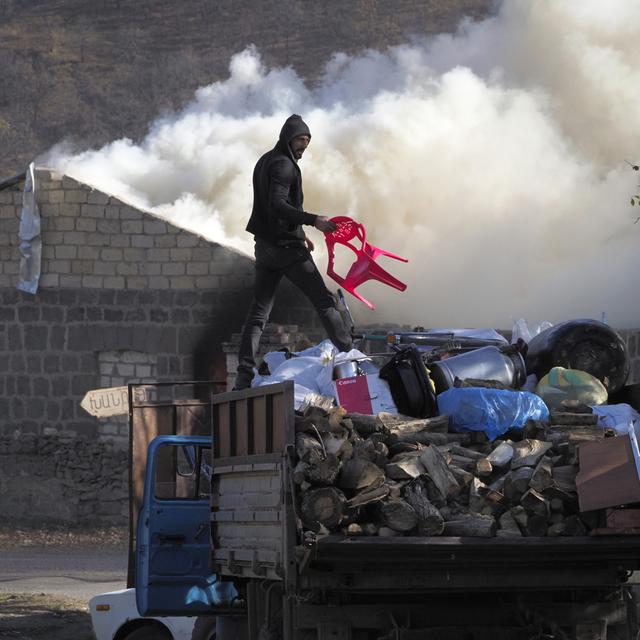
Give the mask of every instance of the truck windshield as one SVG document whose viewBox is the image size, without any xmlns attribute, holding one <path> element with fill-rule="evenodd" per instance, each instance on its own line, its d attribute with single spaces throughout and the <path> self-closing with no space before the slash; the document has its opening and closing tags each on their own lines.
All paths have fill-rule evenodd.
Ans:
<svg viewBox="0 0 640 640">
<path fill-rule="evenodd" d="M 177 446 L 167 443 L 159 447 L 156 452 L 155 469 L 155 497 L 160 500 L 201 499 L 208 498 L 210 493 L 211 465 L 211 447 Z"/>
</svg>

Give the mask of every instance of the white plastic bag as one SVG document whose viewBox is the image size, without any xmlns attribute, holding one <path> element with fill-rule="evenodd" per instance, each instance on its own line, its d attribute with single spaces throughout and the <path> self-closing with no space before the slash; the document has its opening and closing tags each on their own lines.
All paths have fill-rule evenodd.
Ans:
<svg viewBox="0 0 640 640">
<path fill-rule="evenodd" d="M 543 321 L 535 325 L 530 328 L 526 320 L 522 318 L 515 321 L 513 325 L 511 343 L 514 344 L 521 338 L 527 343 L 531 341 L 531 339 L 543 331 L 553 326 L 549 321 Z"/>
</svg>

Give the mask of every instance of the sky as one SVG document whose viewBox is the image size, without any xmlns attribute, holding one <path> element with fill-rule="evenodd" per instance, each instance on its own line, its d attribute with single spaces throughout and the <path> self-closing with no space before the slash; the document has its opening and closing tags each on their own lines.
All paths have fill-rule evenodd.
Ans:
<svg viewBox="0 0 640 640">
<path fill-rule="evenodd" d="M 640 3 L 623 0 L 508 0 L 496 15 L 481 22 L 463 21 L 456 32 L 351 57 L 336 51 L 319 82 L 310 86 L 290 68 L 267 68 L 251 42 L 229 60 L 229 77 L 199 89 L 182 111 L 159 116 L 142 141 L 116 140 L 100 149 L 78 150 L 63 141 L 38 161 L 215 241 L 252 255 L 254 239 L 245 230 L 252 203 L 251 174 L 257 158 L 274 145 L 283 122 L 290 113 L 300 113 L 311 128 L 312 142 L 301 161 L 306 211 L 330 216 L 347 215 L 364 224 L 369 242 L 409 259 L 407 264 L 382 257 L 380 264 L 408 287 L 403 293 L 372 280 L 358 290 L 377 306 L 373 312 L 349 295 L 350 308 L 360 324 L 391 322 L 429 327 L 491 327 L 509 330 L 516 319 L 526 319 L 530 326 L 576 318 L 605 318 L 615 328 L 640 327 L 640 299 L 636 291 L 639 268 L 640 208 L 631 206 L 630 197 L 640 192 L 637 173 L 629 166 L 640 161 Z M 321 272 L 326 272 L 327 257 L 321 232 L 307 230 L 317 247 L 314 255 Z M 337 264 L 345 272 L 351 259 L 340 253 Z M 339 286 L 327 278 L 330 289 Z"/>
</svg>

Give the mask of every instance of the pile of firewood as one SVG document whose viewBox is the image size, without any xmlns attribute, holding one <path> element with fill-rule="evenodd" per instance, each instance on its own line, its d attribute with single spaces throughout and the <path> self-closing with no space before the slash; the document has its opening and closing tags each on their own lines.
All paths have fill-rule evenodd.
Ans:
<svg viewBox="0 0 640 640">
<path fill-rule="evenodd" d="M 596 416 L 591 414 L 554 413 L 549 424 L 532 420 L 523 428 L 511 430 L 500 439 L 490 443 L 482 433 L 450 433 L 447 415 L 421 419 L 382 413 L 375 416 L 347 413 L 340 407 L 327 411 L 311 406 L 303 415 L 296 416 L 296 450 L 298 461 L 292 473 L 297 490 L 297 511 L 304 527 L 317 533 L 342 533 L 346 535 L 491 536 L 581 536 L 598 525 L 598 514 L 579 514 L 576 494 L 577 446 L 581 442 L 603 438 L 605 432 L 596 425 Z"/>
</svg>

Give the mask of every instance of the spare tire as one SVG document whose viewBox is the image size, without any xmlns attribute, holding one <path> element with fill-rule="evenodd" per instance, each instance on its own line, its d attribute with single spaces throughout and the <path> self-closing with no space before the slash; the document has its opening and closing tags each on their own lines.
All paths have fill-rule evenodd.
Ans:
<svg viewBox="0 0 640 640">
<path fill-rule="evenodd" d="M 596 320 L 581 319 L 567 321 L 553 326 L 534 337 L 528 344 L 526 359 L 527 374 L 533 373 L 540 379 L 556 366 L 588 372 L 602 382 L 609 393 L 616 392 L 624 386 L 630 372 L 630 361 L 627 348 L 620 335 L 609 326 Z"/>
</svg>

